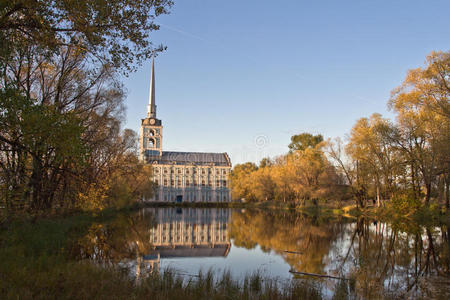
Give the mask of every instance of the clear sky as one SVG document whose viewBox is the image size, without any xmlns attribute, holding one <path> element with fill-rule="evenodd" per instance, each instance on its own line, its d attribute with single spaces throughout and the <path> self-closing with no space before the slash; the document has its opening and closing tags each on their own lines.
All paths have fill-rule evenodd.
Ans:
<svg viewBox="0 0 450 300">
<path fill-rule="evenodd" d="M 266 155 L 272 157 L 287 152 L 291 136 L 300 132 L 320 133 L 326 137 L 345 137 L 357 119 L 377 112 L 385 116 L 392 117 L 386 106 L 391 90 L 402 82 L 408 69 L 424 65 L 426 54 L 434 50 L 448 51 L 450 47 L 450 1 L 423 0 L 351 1 L 310 1 L 297 0 L 281 1 L 249 0 L 176 0 L 171 15 L 159 17 L 157 22 L 162 28 L 151 37 L 155 44 L 163 43 L 169 48 L 155 60 L 157 117 L 163 120 L 163 150 L 181 151 L 228 152 L 233 164 L 249 161 L 257 162 Z M 135 73 L 124 79 L 127 95 L 126 127 L 138 131 L 141 119 L 146 116 L 151 65 L 150 60 Z"/>
</svg>

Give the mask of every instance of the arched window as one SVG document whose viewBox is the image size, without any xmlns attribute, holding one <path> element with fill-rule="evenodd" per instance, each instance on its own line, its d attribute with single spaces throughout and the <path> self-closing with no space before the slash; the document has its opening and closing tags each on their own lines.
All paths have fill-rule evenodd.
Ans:
<svg viewBox="0 0 450 300">
<path fill-rule="evenodd" d="M 155 140 L 151 138 L 149 140 L 149 146 L 150 148 L 154 148 L 155 146 Z"/>
<path fill-rule="evenodd" d="M 151 136 L 154 136 L 155 134 L 155 132 L 152 128 L 149 132 Z"/>
</svg>

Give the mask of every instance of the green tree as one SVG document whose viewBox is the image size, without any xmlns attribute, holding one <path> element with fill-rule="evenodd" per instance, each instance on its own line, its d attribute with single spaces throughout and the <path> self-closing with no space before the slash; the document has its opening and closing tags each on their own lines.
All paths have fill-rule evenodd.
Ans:
<svg viewBox="0 0 450 300">
<path fill-rule="evenodd" d="M 13 0 L 11 1 L 2 1 L 0 5 L 0 47 L 2 54 L 8 54 L 13 47 L 21 48 L 24 40 L 30 41 L 42 49 L 56 50 L 65 45 L 76 45 L 81 50 L 90 53 L 97 59 L 117 67 L 124 67 L 128 70 L 132 70 L 134 62 L 140 63 L 149 58 L 153 52 L 152 45 L 149 39 L 150 32 L 159 29 L 158 25 L 154 23 L 155 18 L 162 14 L 167 14 L 173 3 L 171 0 L 165 0 L 147 1 L 143 0 L 131 1 L 116 0 L 104 1 L 91 0 L 81 1 L 59 0 L 36 1 L 28 0 Z"/>
<path fill-rule="evenodd" d="M 79 207 L 82 202 L 93 201 L 85 205 L 100 208 L 109 203 L 102 201 L 114 192 L 132 197 L 151 192 L 148 176 L 151 171 L 137 163 L 134 143 L 129 142 L 136 136 L 120 130 L 120 122 L 123 112 L 124 93 L 121 85 L 117 80 L 117 71 L 129 72 L 159 49 L 154 49 L 149 39 L 150 32 L 159 28 L 154 22 L 157 16 L 167 13 L 172 4 L 171 0 L 151 1 L 85 1 L 77 2 L 62 0 L 39 1 L 17 0 L 0 3 L 0 94 L 2 98 L 0 105 L 0 145 L 2 152 L 0 159 L 0 189 L 4 192 L 1 196 L 8 208 L 28 206 L 35 211 L 59 208 Z M 122 182 L 126 179 L 134 182 L 128 186 Z M 135 172 L 135 179 L 126 170 Z"/>
<path fill-rule="evenodd" d="M 309 133 L 303 133 L 301 134 L 292 136 L 291 138 L 291 142 L 288 146 L 290 152 L 297 150 L 304 150 L 308 148 L 314 148 L 323 141 L 323 136 L 319 134 L 317 135 L 313 135 Z"/>
<path fill-rule="evenodd" d="M 81 139 L 84 129 L 81 125 L 81 120 L 73 113 L 61 113 L 53 106 L 43 106 L 32 103 L 28 98 L 18 95 L 15 90 L 5 90 L 0 96 L 0 146 L 3 153 L 0 161 L 4 200 L 8 209 L 12 209 L 16 206 L 30 205 L 34 209 L 45 209 L 50 208 L 58 194 L 64 192 L 58 188 L 67 184 L 68 176 L 71 176 L 74 166 L 84 164 L 87 150 Z"/>
</svg>

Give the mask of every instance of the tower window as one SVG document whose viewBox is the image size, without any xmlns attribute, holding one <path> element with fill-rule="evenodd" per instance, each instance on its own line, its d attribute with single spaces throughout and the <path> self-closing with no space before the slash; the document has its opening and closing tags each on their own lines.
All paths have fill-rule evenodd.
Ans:
<svg viewBox="0 0 450 300">
<path fill-rule="evenodd" d="M 154 148 L 155 146 L 155 140 L 153 139 L 149 139 L 149 146 L 150 148 Z"/>
<path fill-rule="evenodd" d="M 151 136 L 154 136 L 155 134 L 155 132 L 152 128 L 149 133 L 150 133 Z"/>
</svg>

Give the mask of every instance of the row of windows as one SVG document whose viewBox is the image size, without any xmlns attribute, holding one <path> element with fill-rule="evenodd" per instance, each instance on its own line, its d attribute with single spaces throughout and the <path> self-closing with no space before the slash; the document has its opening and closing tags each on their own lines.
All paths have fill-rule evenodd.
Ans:
<svg viewBox="0 0 450 300">
<path fill-rule="evenodd" d="M 197 237 L 193 236 L 192 238 L 192 242 L 197 242 L 195 241 L 202 242 L 211 242 L 211 236 L 203 236 Z M 178 236 L 174 238 L 170 236 L 162 236 L 162 242 L 172 242 L 174 241 L 181 242 L 181 238 L 182 237 Z M 227 239 L 225 235 L 224 234 L 221 238 L 219 235 L 216 235 L 216 241 L 220 239 L 224 241 L 227 241 Z M 188 236 L 187 235 L 184 239 L 184 241 L 188 241 L 190 240 Z M 153 240 L 153 242 L 158 242 L 159 239 L 155 237 Z"/>
<path fill-rule="evenodd" d="M 209 202 L 213 201 L 224 202 L 228 201 L 228 199 L 227 195 L 220 196 L 220 195 L 213 197 L 210 195 L 201 195 L 198 199 L 199 200 L 203 202 L 209 201 Z M 165 201 L 175 201 L 176 199 L 175 197 L 171 197 L 167 195 L 164 195 L 163 199 L 159 199 L 159 195 L 160 194 L 156 193 L 155 198 L 156 201 L 164 200 Z M 197 197 L 196 195 L 189 195 L 189 194 L 184 197 L 183 196 L 183 201 L 191 202 L 195 202 L 197 201 Z"/>
<path fill-rule="evenodd" d="M 176 223 L 176 225 L 173 223 L 164 223 L 163 225 L 159 224 L 159 225 L 163 230 L 176 228 L 176 229 L 180 230 L 184 227 L 186 230 L 191 229 L 195 230 L 198 228 L 196 227 L 206 230 L 216 229 L 217 230 L 224 229 L 228 228 L 226 223 L 222 224 L 218 223 L 214 224 L 199 224 L 185 223 L 183 227 L 182 223 Z"/>
<path fill-rule="evenodd" d="M 163 168 L 163 174 L 168 174 L 169 172 L 172 174 L 176 173 L 178 174 L 182 174 L 182 168 L 178 168 L 175 170 L 171 168 Z M 199 168 L 201 174 L 213 174 L 214 172 L 209 168 Z M 185 174 L 190 174 L 191 171 L 193 174 L 197 174 L 198 172 L 197 168 L 192 168 L 194 169 L 185 169 Z M 221 169 L 217 169 L 215 172 L 215 173 L 216 175 L 225 174 L 223 175 L 227 174 L 227 170 L 225 169 L 219 170 Z M 155 168 L 155 173 L 159 174 L 160 170 L 159 168 Z"/>
<path fill-rule="evenodd" d="M 181 215 L 180 215 L 177 210 L 170 208 L 161 208 L 154 212 L 153 213 L 159 216 L 161 216 L 165 218 L 168 217 L 177 217 L 177 218 L 183 215 L 188 216 L 209 215 L 225 216 L 229 216 L 230 212 L 226 209 L 222 209 L 220 208 L 216 209 L 204 208 L 183 208 L 182 210 L 183 214 Z"/>
<path fill-rule="evenodd" d="M 178 186 L 182 186 L 182 181 L 180 180 L 176 181 L 172 179 L 173 180 L 164 179 L 163 181 L 163 185 L 166 186 L 173 186 L 171 187 Z M 188 186 L 200 186 L 199 182 L 197 180 L 191 181 L 187 179 L 186 181 L 185 179 L 185 185 Z M 225 180 L 216 180 L 216 187 L 227 187 L 227 181 Z M 213 182 L 212 181 L 206 182 L 206 180 L 201 180 L 201 186 L 207 186 L 212 187 Z M 158 186 L 161 183 L 156 178 L 155 182 Z"/>
</svg>

